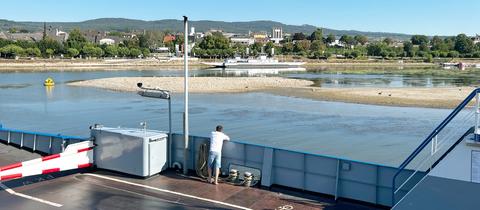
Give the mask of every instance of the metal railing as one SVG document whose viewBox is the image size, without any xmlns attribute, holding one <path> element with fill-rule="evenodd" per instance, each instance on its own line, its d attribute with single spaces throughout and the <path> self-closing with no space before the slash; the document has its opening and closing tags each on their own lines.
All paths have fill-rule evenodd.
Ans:
<svg viewBox="0 0 480 210">
<path fill-rule="evenodd" d="M 424 176 L 464 138 L 478 129 L 479 111 L 479 100 L 478 95 L 480 92 L 480 88 L 474 90 L 436 127 L 428 136 L 406 159 L 398 168 L 392 179 L 392 206 L 395 206 L 397 197 L 403 198 L 408 191 L 412 189 L 421 180 L 416 175 L 421 174 L 422 178 Z M 404 177 L 403 182 L 397 187 L 397 179 L 400 177 Z M 467 106 L 474 98 L 476 98 L 476 102 L 474 106 Z M 403 172 L 407 169 L 414 172 L 407 175 L 403 175 Z M 471 125 L 475 125 L 474 129 Z"/>
<path fill-rule="evenodd" d="M 28 149 L 34 152 L 38 152 L 44 154 L 51 154 L 63 152 L 64 148 L 70 144 L 76 143 L 87 140 L 89 138 L 85 138 L 73 136 L 69 136 L 60 134 L 56 134 L 37 132 L 5 128 L 0 123 L 0 142 L 8 144 L 15 145 L 23 149 Z"/>
</svg>

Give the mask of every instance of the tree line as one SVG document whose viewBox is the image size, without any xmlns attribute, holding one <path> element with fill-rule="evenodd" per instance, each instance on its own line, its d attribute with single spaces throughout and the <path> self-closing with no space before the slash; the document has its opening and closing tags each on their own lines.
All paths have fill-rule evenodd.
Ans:
<svg viewBox="0 0 480 210">
<path fill-rule="evenodd" d="M 150 55 L 151 38 L 148 37 L 148 34 L 143 34 L 131 39 L 126 39 L 121 43 L 110 45 L 94 43 L 88 41 L 85 36 L 83 36 L 79 29 L 73 29 L 69 35 L 68 39 L 64 42 L 60 42 L 50 37 L 44 35 L 43 39 L 37 42 L 20 40 L 15 41 L 0 39 L 0 55 L 4 58 L 13 58 L 25 56 L 30 57 L 38 57 L 51 58 L 54 56 L 64 56 L 72 58 L 81 57 L 116 57 L 133 58 L 146 57 Z"/>
<path fill-rule="evenodd" d="M 460 34 L 453 37 L 443 37 L 435 36 L 431 38 L 423 35 L 413 35 L 410 40 L 399 42 L 389 38 L 373 41 L 362 35 L 351 36 L 349 35 L 343 35 L 339 38 L 337 44 L 337 37 L 331 33 L 324 37 L 323 29 L 318 29 L 308 36 L 302 33 L 296 33 L 289 39 L 284 40 L 280 45 L 276 45 L 271 42 L 263 43 L 256 42 L 249 46 L 231 43 L 229 39 L 225 37 L 220 33 L 213 33 L 207 36 L 193 49 L 193 53 L 199 57 L 214 58 L 221 58 L 230 57 L 236 55 L 251 56 L 256 56 L 259 52 L 271 53 L 271 49 L 274 48 L 277 55 L 294 55 L 312 58 L 328 58 L 334 55 L 346 58 L 356 58 L 370 56 L 380 57 L 385 59 L 408 58 L 419 58 L 429 62 L 434 58 L 480 58 L 480 43 L 474 44 L 473 40 L 464 34 Z M 249 54 L 250 55 L 246 55 L 247 47 L 249 48 Z"/>
</svg>

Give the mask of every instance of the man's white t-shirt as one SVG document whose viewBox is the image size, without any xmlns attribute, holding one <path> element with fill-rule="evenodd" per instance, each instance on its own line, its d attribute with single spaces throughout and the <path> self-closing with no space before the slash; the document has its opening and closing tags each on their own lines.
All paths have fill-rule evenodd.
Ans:
<svg viewBox="0 0 480 210">
<path fill-rule="evenodd" d="M 230 138 L 222 132 L 214 131 L 211 132 L 210 145 L 210 151 L 213 152 L 221 153 L 224 139 L 225 140 L 230 140 Z"/>
</svg>

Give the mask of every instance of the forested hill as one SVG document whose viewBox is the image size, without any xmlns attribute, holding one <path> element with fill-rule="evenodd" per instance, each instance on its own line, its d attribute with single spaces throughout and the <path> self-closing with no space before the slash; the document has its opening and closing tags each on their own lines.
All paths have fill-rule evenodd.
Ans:
<svg viewBox="0 0 480 210">
<path fill-rule="evenodd" d="M 169 30 L 175 32 L 183 30 L 183 20 L 178 20 L 170 19 L 151 21 L 117 18 L 103 18 L 77 22 L 48 22 L 46 26 L 50 26 L 68 31 L 74 28 L 102 30 L 130 31 L 133 30 Z M 226 32 L 239 33 L 246 33 L 249 31 L 271 31 L 272 27 L 282 27 L 285 33 L 292 33 L 301 32 L 309 34 L 313 32 L 317 27 L 312 25 L 289 25 L 273 21 L 259 21 L 237 22 L 211 21 L 207 20 L 201 20 L 197 21 L 190 21 L 190 25 L 195 27 L 197 31 L 206 31 L 210 29 L 219 29 Z M 324 28 L 324 35 L 331 33 L 339 36 L 344 34 L 353 35 L 361 34 L 373 38 L 389 37 L 402 40 L 410 39 L 410 35 L 397 33 L 369 32 L 350 30 L 339 30 Z M 0 19 L 0 30 L 6 31 L 12 28 L 19 30 L 35 31 L 39 31 L 43 30 L 43 22 L 19 22 Z"/>
</svg>

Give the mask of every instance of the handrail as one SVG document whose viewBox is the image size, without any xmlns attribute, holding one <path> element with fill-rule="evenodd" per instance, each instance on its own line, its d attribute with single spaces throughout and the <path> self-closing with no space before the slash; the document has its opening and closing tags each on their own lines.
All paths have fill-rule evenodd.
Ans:
<svg viewBox="0 0 480 210">
<path fill-rule="evenodd" d="M 480 88 L 478 88 L 474 90 L 459 104 L 428 136 L 407 158 L 398 168 L 396 173 L 394 175 L 392 181 L 392 206 L 396 205 L 395 204 L 395 190 L 396 184 L 395 182 L 397 177 L 406 167 L 431 141 L 434 137 L 438 135 L 438 133 L 444 129 L 446 125 L 448 125 L 452 119 L 456 117 L 456 116 L 474 97 L 480 92 Z"/>
<path fill-rule="evenodd" d="M 49 137 L 55 138 L 68 139 L 78 139 L 80 140 L 87 139 L 89 138 L 75 136 L 71 136 L 59 134 L 46 133 L 42 132 L 36 132 L 23 130 L 4 128 L 0 123 L 0 131 L 8 131 L 17 133 L 21 133 L 33 135 L 37 135 Z"/>
</svg>

